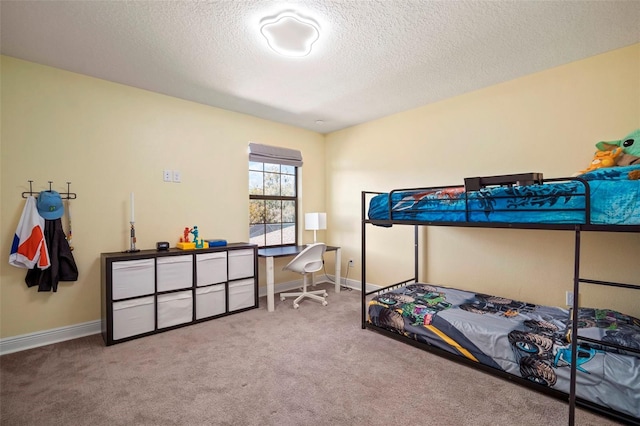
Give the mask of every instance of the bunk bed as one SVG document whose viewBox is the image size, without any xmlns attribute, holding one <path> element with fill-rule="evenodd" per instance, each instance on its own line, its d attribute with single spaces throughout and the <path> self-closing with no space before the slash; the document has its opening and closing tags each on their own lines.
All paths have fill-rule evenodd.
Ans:
<svg viewBox="0 0 640 426">
<path fill-rule="evenodd" d="M 573 295 L 580 295 L 580 286 L 585 284 L 640 289 L 640 285 L 589 279 L 580 275 L 581 233 L 585 231 L 604 232 L 640 232 L 640 180 L 632 180 L 630 172 L 640 169 L 638 165 L 595 170 L 578 177 L 545 180 L 541 173 L 465 178 L 464 185 L 400 189 L 386 193 L 362 191 L 362 329 L 366 328 L 568 401 L 570 426 L 574 424 L 576 404 L 626 423 L 640 425 L 640 319 L 603 307 L 581 307 L 576 296 L 571 309 L 533 304 L 419 281 L 419 227 L 424 226 L 444 226 L 563 230 L 575 233 Z M 367 292 L 366 263 L 367 225 L 391 228 L 396 225 L 414 226 L 414 277 Z"/>
</svg>

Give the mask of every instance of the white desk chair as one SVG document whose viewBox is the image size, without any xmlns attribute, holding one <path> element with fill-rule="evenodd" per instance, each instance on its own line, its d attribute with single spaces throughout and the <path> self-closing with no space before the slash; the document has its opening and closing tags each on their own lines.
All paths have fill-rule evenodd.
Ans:
<svg viewBox="0 0 640 426">
<path fill-rule="evenodd" d="M 323 256 L 327 246 L 323 243 L 315 243 L 309 245 L 282 269 L 299 273 L 303 275 L 303 288 L 302 292 L 288 293 L 281 293 L 280 298 L 283 302 L 286 297 L 293 297 L 297 296 L 293 303 L 293 307 L 297 309 L 301 300 L 306 297 L 320 301 L 324 307 L 328 304 L 325 298 L 329 295 L 325 290 L 307 291 L 308 275 L 323 269 Z"/>
</svg>

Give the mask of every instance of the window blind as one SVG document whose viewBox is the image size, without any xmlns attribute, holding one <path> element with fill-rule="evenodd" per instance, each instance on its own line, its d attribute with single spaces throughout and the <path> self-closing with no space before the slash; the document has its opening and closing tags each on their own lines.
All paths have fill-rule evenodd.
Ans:
<svg viewBox="0 0 640 426">
<path fill-rule="evenodd" d="M 254 143 L 249 143 L 249 161 L 287 165 L 299 167 L 303 165 L 301 151 L 287 148 L 277 147 Z"/>
</svg>

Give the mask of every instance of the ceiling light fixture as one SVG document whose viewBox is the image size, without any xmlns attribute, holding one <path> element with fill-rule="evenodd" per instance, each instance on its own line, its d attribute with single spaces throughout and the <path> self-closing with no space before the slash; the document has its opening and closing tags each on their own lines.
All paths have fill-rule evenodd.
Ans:
<svg viewBox="0 0 640 426">
<path fill-rule="evenodd" d="M 261 33 L 265 38 L 270 48 L 280 55 L 291 57 L 303 57 L 309 55 L 313 45 L 320 37 L 319 26 L 314 20 L 304 17 L 292 11 L 285 11 L 273 17 L 269 17 L 265 18 L 260 21 L 260 29 Z"/>
</svg>

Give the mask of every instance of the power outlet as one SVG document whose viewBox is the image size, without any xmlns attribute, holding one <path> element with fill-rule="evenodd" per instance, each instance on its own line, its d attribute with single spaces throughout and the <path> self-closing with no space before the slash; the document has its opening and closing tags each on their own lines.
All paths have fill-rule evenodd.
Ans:
<svg viewBox="0 0 640 426">
<path fill-rule="evenodd" d="M 173 172 L 170 170 L 163 170 L 163 181 L 166 182 L 172 182 L 173 180 Z"/>
<path fill-rule="evenodd" d="M 354 267 L 354 261 L 353 259 L 349 259 L 348 262 L 348 266 L 351 267 L 349 268 Z"/>
<path fill-rule="evenodd" d="M 177 170 L 174 170 L 173 173 L 173 182 L 178 183 L 182 182 L 181 181 L 181 172 Z"/>
<path fill-rule="evenodd" d="M 567 291 L 566 294 L 566 305 L 569 306 L 573 306 L 574 301 L 574 297 L 573 292 Z"/>
</svg>

